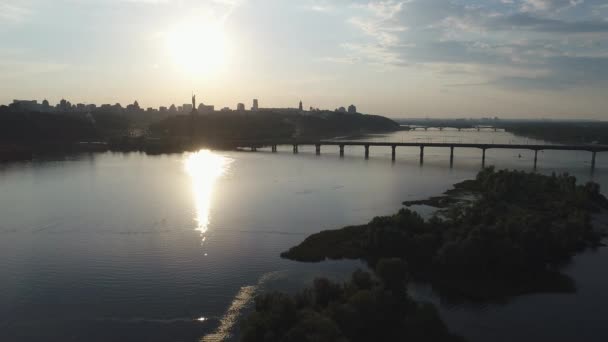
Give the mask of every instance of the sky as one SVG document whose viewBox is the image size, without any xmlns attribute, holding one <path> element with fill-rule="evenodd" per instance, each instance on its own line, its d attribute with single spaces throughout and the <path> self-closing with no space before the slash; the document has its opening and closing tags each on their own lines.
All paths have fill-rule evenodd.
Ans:
<svg viewBox="0 0 608 342">
<path fill-rule="evenodd" d="M 296 107 L 301 99 L 306 109 L 311 106 L 327 109 L 356 104 L 360 112 L 399 117 L 447 117 L 562 118 L 608 119 L 608 0 L 198 0 L 0 0 L 0 103 L 8 104 L 14 99 L 47 99 L 54 104 L 64 97 L 74 103 L 120 103 L 125 105 L 137 100 L 142 107 L 189 103 L 192 91 L 203 103 L 234 108 L 239 101 L 250 107 L 253 98 L 259 99 L 260 107 Z"/>
</svg>

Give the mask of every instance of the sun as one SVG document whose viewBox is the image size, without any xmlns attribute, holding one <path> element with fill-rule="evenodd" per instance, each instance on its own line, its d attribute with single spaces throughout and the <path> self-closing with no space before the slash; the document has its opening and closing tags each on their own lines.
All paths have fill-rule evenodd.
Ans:
<svg viewBox="0 0 608 342">
<path fill-rule="evenodd" d="M 180 24 L 174 27 L 167 35 L 167 47 L 174 63 L 183 71 L 190 74 L 201 75 L 209 75 L 219 71 L 225 63 L 226 55 L 226 37 L 224 28 L 222 23 L 205 21 L 206 22 L 189 22 Z"/>
</svg>

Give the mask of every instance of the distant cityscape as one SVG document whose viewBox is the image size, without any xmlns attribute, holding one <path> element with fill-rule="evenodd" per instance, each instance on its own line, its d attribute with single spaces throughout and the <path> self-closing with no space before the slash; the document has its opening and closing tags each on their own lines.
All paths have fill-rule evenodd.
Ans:
<svg viewBox="0 0 608 342">
<path fill-rule="evenodd" d="M 175 115 L 182 114 L 206 114 L 218 112 L 292 112 L 296 113 L 315 112 L 326 112 L 331 110 L 323 110 L 311 106 L 306 112 L 301 100 L 297 107 L 277 108 L 267 108 L 259 107 L 259 99 L 253 99 L 251 108 L 247 111 L 245 103 L 238 103 L 235 110 L 229 107 L 224 107 L 217 111 L 214 105 L 207 105 L 201 102 L 197 105 L 196 100 L 196 96 L 192 94 L 192 102 L 177 106 L 173 104 L 169 106 L 161 106 L 157 108 L 152 107 L 142 108 L 137 101 L 124 107 L 120 103 L 112 104 L 103 104 L 99 106 L 95 104 L 88 104 L 80 103 L 74 104 L 67 100 L 63 99 L 55 105 L 51 105 L 49 101 L 45 99 L 40 103 L 36 100 L 20 100 L 16 99 L 7 106 L 5 105 L 0 106 L 12 112 L 32 112 L 65 113 L 69 112 L 76 113 L 106 112 L 111 113 L 142 113 Z M 333 110 L 334 112 L 356 114 L 358 108 L 352 104 L 347 107 L 341 106 Z"/>
</svg>

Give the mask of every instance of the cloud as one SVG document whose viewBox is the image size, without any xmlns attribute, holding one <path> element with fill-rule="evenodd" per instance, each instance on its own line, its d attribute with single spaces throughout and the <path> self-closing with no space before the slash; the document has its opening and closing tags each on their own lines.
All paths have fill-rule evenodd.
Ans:
<svg viewBox="0 0 608 342">
<path fill-rule="evenodd" d="M 584 3 L 584 0 L 523 0 L 521 6 L 521 10 L 525 12 L 548 11 L 562 10 L 568 8 L 575 7 Z"/>
<path fill-rule="evenodd" d="M 494 84 L 508 86 L 518 85 L 535 88 L 552 89 L 585 85 L 608 85 L 608 48 L 604 48 L 608 43 L 608 21 L 588 19 L 588 14 L 598 6 L 591 0 L 585 2 L 578 0 L 504 0 L 475 5 L 461 1 L 423 0 L 401 1 L 383 1 L 377 0 L 364 4 L 356 3 L 352 6 L 361 12 L 347 19 L 347 23 L 358 29 L 367 40 L 342 44 L 347 60 L 357 63 L 366 63 L 391 67 L 408 67 L 419 66 L 446 77 L 452 77 L 456 74 L 466 75 L 474 80 L 470 84 Z M 558 17 L 554 13 L 576 7 L 576 11 L 561 12 Z"/>
<path fill-rule="evenodd" d="M 0 0 L 0 23 L 18 23 L 23 21 L 31 14 L 31 10 L 25 5 L 23 1 Z"/>
<path fill-rule="evenodd" d="M 525 13 L 519 13 L 507 16 L 494 18 L 486 23 L 485 28 L 496 30 L 523 30 L 543 32 L 566 33 L 576 34 L 577 33 L 599 33 L 608 32 L 608 21 L 593 21 L 588 20 L 578 21 L 568 21 L 539 17 Z"/>
</svg>

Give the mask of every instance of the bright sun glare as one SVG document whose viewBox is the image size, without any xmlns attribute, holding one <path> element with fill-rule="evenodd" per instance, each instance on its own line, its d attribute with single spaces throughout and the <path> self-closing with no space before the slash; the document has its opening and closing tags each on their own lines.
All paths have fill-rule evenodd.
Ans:
<svg viewBox="0 0 608 342">
<path fill-rule="evenodd" d="M 218 71 L 225 62 L 226 54 L 226 38 L 223 26 L 220 22 L 202 21 L 200 22 L 190 22 L 181 24 L 173 28 L 167 35 L 167 46 L 174 63 L 185 72 L 192 74 L 203 75 L 208 75 Z"/>
</svg>

